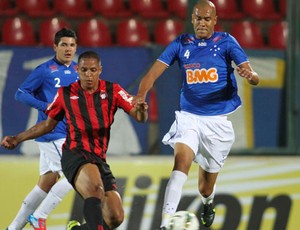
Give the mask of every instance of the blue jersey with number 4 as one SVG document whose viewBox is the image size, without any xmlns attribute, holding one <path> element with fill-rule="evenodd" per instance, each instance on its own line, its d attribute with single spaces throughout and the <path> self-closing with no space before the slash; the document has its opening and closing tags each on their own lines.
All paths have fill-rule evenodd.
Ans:
<svg viewBox="0 0 300 230">
<path fill-rule="evenodd" d="M 238 92 L 236 80 L 233 72 L 232 61 L 237 65 L 249 61 L 247 56 L 234 37 L 227 33 L 223 32 L 214 32 L 213 36 L 208 39 L 197 39 L 193 34 L 183 34 L 176 38 L 173 42 L 169 44 L 160 56 L 158 60 L 168 65 L 172 65 L 177 60 L 183 78 L 183 82 L 180 97 L 180 107 L 182 111 L 186 111 L 191 113 L 205 116 L 222 115 L 231 113 L 241 105 L 241 101 Z"/>
<path fill-rule="evenodd" d="M 21 85 L 18 89 L 15 95 L 16 100 L 21 102 L 25 104 L 38 110 L 38 116 L 37 123 L 47 119 L 47 116 L 44 112 L 49 104 L 51 103 L 55 96 L 59 87 L 66 86 L 78 80 L 77 66 L 77 62 L 72 62 L 69 67 L 57 61 L 55 57 L 48 61 L 43 63 L 34 69 Z M 60 121 L 56 127 L 53 131 L 38 138 L 37 137 L 36 141 L 47 142 L 55 140 L 66 137 L 66 126 L 65 121 Z"/>
</svg>

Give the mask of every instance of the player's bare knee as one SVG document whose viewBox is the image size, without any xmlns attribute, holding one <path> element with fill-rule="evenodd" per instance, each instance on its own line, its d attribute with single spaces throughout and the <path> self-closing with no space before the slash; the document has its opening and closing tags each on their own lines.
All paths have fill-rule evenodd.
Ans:
<svg viewBox="0 0 300 230">
<path fill-rule="evenodd" d="M 96 184 L 94 185 L 95 193 L 98 194 L 99 199 L 100 199 L 102 202 L 104 198 L 104 194 L 105 192 L 103 186 L 100 184 Z"/>
<path fill-rule="evenodd" d="M 121 211 L 114 213 L 114 214 L 111 218 L 111 226 L 110 226 L 112 229 L 116 228 L 121 225 L 124 220 L 124 212 L 122 211 Z"/>
<path fill-rule="evenodd" d="M 109 214 L 109 218 L 108 216 L 109 222 L 109 227 L 113 229 L 114 229 L 121 225 L 124 220 L 124 211 L 122 207 L 118 208 L 110 209 Z"/>
</svg>

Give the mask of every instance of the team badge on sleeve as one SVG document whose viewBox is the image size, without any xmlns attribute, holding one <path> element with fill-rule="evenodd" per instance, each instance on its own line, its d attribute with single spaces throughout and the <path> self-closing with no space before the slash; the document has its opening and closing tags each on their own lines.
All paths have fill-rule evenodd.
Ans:
<svg viewBox="0 0 300 230">
<path fill-rule="evenodd" d="M 125 92 L 126 91 L 121 90 L 117 93 L 124 99 L 124 100 L 131 104 L 132 104 L 133 99 L 134 98 Z"/>
</svg>

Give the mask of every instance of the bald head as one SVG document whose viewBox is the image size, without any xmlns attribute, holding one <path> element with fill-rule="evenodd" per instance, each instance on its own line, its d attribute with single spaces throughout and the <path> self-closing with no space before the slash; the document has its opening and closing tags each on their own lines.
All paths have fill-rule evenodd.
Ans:
<svg viewBox="0 0 300 230">
<path fill-rule="evenodd" d="M 214 31 L 214 26 L 216 25 L 217 21 L 216 10 L 215 6 L 211 1 L 205 0 L 199 0 L 195 5 L 193 9 L 192 18 L 192 23 L 194 28 L 195 34 L 197 38 L 206 39 L 210 38 L 213 35 Z"/>
<path fill-rule="evenodd" d="M 198 8 L 202 9 L 207 8 L 211 8 L 211 13 L 214 17 L 216 14 L 216 8 L 215 6 L 211 1 L 207 0 L 198 0 L 193 9 L 193 13 L 195 10 L 196 9 L 200 9 Z"/>
</svg>

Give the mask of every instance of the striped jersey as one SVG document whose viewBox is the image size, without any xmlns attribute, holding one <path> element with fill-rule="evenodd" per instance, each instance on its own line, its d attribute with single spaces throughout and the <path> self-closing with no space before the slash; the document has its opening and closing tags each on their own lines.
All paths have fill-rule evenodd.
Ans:
<svg viewBox="0 0 300 230">
<path fill-rule="evenodd" d="M 67 134 L 66 141 L 63 146 L 63 152 L 64 149 L 80 151 L 87 151 L 95 154 L 104 160 L 106 160 L 106 153 L 109 143 L 111 126 L 114 120 L 114 115 L 118 108 L 122 108 L 127 114 L 133 107 L 132 98 L 119 84 L 106 81 L 101 79 L 99 82 L 99 86 L 98 90 L 91 94 L 81 88 L 80 81 L 74 83 L 67 87 L 63 87 L 59 89 L 52 104 L 47 109 L 48 116 L 56 120 L 61 120 L 66 116 L 67 130 Z"/>
<path fill-rule="evenodd" d="M 47 119 L 47 115 L 45 113 L 46 108 L 53 100 L 56 94 L 59 87 L 66 86 L 78 80 L 77 63 L 73 61 L 69 66 L 59 63 L 55 57 L 47 61 L 36 67 L 19 87 L 15 95 L 15 99 L 29 106 L 38 110 L 38 114 L 37 123 Z M 55 140 L 66 137 L 66 132 L 65 121 L 61 121 L 56 127 L 53 131 L 40 137 L 36 139 L 36 141 L 43 142 L 47 142 Z"/>
<path fill-rule="evenodd" d="M 191 113 L 205 116 L 222 115 L 230 113 L 237 109 L 241 105 L 241 101 L 238 95 L 237 83 L 234 74 L 234 69 L 232 66 L 232 61 L 237 65 L 249 61 L 247 56 L 234 37 L 227 33 L 223 32 L 214 32 L 213 36 L 208 39 L 197 39 L 193 34 L 183 34 L 179 36 L 167 46 L 163 53 L 159 56 L 158 60 L 170 66 L 177 60 L 183 80 L 180 96 L 180 109 Z"/>
</svg>

